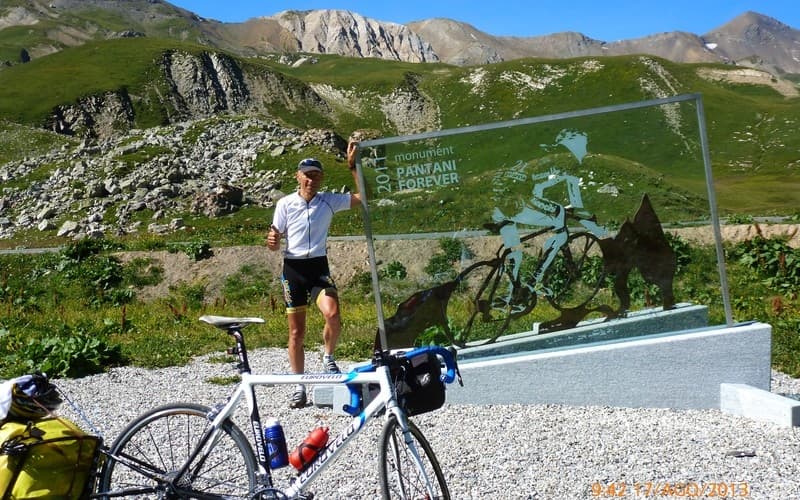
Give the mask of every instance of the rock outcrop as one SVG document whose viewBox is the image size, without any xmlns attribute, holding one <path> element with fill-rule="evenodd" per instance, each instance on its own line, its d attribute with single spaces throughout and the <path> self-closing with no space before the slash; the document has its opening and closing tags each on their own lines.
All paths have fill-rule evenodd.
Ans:
<svg viewBox="0 0 800 500">
<path fill-rule="evenodd" d="M 340 54 L 355 57 L 366 57 L 413 62 L 438 62 L 439 59 L 429 43 L 406 26 L 399 24 L 374 20 L 353 12 L 342 10 L 325 10 L 297 11 L 291 10 L 278 13 L 271 17 L 296 38 L 298 51 L 303 52 Z"/>
<path fill-rule="evenodd" d="M 136 123 L 135 108 L 136 102 L 166 115 L 166 120 L 173 123 L 207 117 L 226 112 L 269 115 L 269 107 L 276 106 L 290 110 L 308 109 L 322 116 L 330 115 L 331 110 L 327 102 L 310 87 L 300 81 L 294 81 L 283 75 L 260 68 L 256 70 L 245 67 L 236 59 L 222 53 L 207 51 L 197 54 L 180 51 L 166 51 L 155 69 L 159 77 L 152 80 L 143 96 L 130 96 L 124 89 L 85 97 L 74 103 L 56 107 L 46 124 L 49 129 L 62 134 L 103 139 L 127 132 Z"/>
<path fill-rule="evenodd" d="M 19 231 L 31 229 L 46 230 L 58 229 L 58 235 L 77 238 L 121 234 L 138 230 L 145 223 L 150 233 L 170 232 L 184 227 L 179 214 L 194 212 L 211 218 L 231 213 L 247 205 L 270 206 L 284 194 L 280 189 L 286 168 L 279 156 L 284 152 L 312 146 L 344 157 L 345 140 L 328 130 L 311 129 L 306 131 L 285 128 L 272 121 L 246 117 L 242 120 L 189 122 L 144 130 L 134 130 L 116 137 L 83 142 L 74 148 L 62 148 L 45 156 L 8 163 L 0 167 L 0 178 L 5 184 L 28 176 L 45 164 L 59 165 L 44 179 L 32 182 L 25 188 L 5 187 L 0 196 L 0 238 L 9 238 Z M 274 168 L 254 168 L 256 158 L 261 152 L 275 156 Z"/>
</svg>

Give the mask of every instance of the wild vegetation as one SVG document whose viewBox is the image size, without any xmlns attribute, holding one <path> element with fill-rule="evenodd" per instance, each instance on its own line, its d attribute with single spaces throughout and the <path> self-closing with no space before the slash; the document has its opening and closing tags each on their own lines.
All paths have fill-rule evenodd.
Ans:
<svg viewBox="0 0 800 500">
<path fill-rule="evenodd" d="M 247 330 L 251 347 L 286 346 L 285 321 L 279 283 L 267 270 L 244 267 L 229 277 L 220 297 L 209 301 L 205 284 L 198 282 L 181 283 L 171 287 L 168 295 L 146 303 L 137 297 L 137 290 L 163 280 L 163 270 L 143 257 L 123 264 L 112 253 L 121 246 L 112 241 L 82 240 L 53 253 L 0 255 L 0 378 L 40 369 L 52 375 L 78 377 L 125 363 L 154 368 L 186 363 L 192 356 L 224 351 L 229 341 L 219 332 L 196 321 L 204 313 L 265 317 L 267 323 Z M 759 320 L 773 325 L 773 367 L 795 376 L 800 376 L 800 313 L 800 252 L 780 240 L 759 238 L 726 247 L 734 316 L 736 321 Z M 679 266 L 675 289 L 681 300 L 708 305 L 711 324 L 725 322 L 716 273 L 716 259 L 713 247 L 693 247 L 678 238 L 670 239 L 678 255 Z M 370 355 L 375 336 L 375 306 L 371 293 L 371 276 L 366 273 L 359 275 L 341 290 L 346 309 L 339 355 L 344 358 L 363 359 Z M 386 311 L 419 285 L 408 281 L 406 270 L 398 261 L 381 266 L 385 289 Z M 455 240 L 443 239 L 440 252 L 431 256 L 424 270 L 434 282 L 450 279 L 462 250 Z M 634 274 L 630 282 L 635 309 L 660 304 L 659 290 Z M 170 251 L 185 252 L 191 259 L 201 259 L 211 250 L 203 240 L 182 246 L 174 245 Z M 441 329 L 430 328 L 421 335 L 420 342 L 447 343 Z M 323 322 L 317 313 L 310 314 L 310 331 L 319 331 Z M 535 320 L 541 305 L 528 320 Z"/>
</svg>

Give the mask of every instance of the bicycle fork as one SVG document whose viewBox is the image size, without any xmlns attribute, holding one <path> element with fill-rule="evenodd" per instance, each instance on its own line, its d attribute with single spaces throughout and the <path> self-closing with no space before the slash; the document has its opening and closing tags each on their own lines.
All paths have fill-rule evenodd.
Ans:
<svg viewBox="0 0 800 500">
<path fill-rule="evenodd" d="M 416 469 L 424 481 L 427 499 L 434 499 L 436 494 L 432 481 L 426 469 L 421 456 L 418 450 L 405 415 L 401 417 L 396 414 L 397 421 L 403 433 L 403 439 L 408 450 L 410 450 Z M 398 476 L 396 479 L 398 484 L 402 487 L 404 483 L 401 478 L 402 472 L 400 465 L 400 455 L 401 449 L 395 445 L 393 450 L 398 466 L 396 472 Z M 411 492 L 402 491 L 404 497 L 411 498 Z"/>
</svg>

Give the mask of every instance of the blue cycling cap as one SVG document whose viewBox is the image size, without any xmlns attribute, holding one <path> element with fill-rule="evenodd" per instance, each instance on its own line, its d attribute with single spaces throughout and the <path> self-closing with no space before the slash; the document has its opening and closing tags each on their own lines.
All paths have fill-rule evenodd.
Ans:
<svg viewBox="0 0 800 500">
<path fill-rule="evenodd" d="M 322 171 L 323 169 L 322 163 L 318 160 L 313 158 L 308 158 L 300 161 L 298 165 L 298 170 L 303 172 L 316 171 Z"/>
</svg>

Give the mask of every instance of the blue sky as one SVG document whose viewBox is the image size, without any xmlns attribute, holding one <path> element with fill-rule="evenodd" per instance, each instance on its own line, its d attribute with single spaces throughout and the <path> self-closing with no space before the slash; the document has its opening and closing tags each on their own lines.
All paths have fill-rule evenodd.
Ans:
<svg viewBox="0 0 800 500">
<path fill-rule="evenodd" d="M 707 0 L 695 1 L 679 0 L 665 1 L 633 0 L 627 1 L 599 0 L 484 0 L 479 2 L 466 0 L 337 0 L 315 1 L 211 0 L 166 0 L 171 3 L 204 17 L 226 22 L 241 22 L 252 17 L 269 16 L 284 10 L 342 9 L 349 10 L 374 19 L 403 24 L 413 21 L 439 17 L 444 17 L 468 23 L 485 32 L 494 35 L 536 36 L 565 31 L 575 31 L 596 39 L 609 42 L 622 39 L 636 38 L 665 31 L 685 31 L 701 35 L 726 23 L 735 17 L 749 10 L 770 16 L 800 31 L 800 0 Z"/>
</svg>

